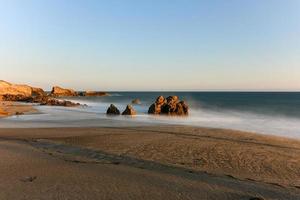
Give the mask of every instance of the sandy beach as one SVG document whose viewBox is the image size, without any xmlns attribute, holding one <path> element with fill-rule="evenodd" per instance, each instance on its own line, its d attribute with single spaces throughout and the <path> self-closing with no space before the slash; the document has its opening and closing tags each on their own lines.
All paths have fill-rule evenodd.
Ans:
<svg viewBox="0 0 300 200">
<path fill-rule="evenodd" d="M 45 128 L 23 129 L 0 129 L 0 151 L 2 159 L 0 166 L 1 174 L 0 199 L 250 199 L 255 197 L 263 199 L 300 199 L 300 141 L 289 139 L 230 130 L 202 128 L 186 126 L 145 126 L 147 127 L 97 128 Z"/>
<path fill-rule="evenodd" d="M 0 2 L 0 195 L 0 200 L 300 200 L 300 25 L 300 0 L 276 1 L 167 1 L 162 0 L 140 1 L 66 1 L 9 0 Z"/>
</svg>

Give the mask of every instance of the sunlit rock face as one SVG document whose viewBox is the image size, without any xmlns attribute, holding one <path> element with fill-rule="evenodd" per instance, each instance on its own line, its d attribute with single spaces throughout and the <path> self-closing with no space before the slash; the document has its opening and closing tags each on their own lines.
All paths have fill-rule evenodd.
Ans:
<svg viewBox="0 0 300 200">
<path fill-rule="evenodd" d="M 184 116 L 188 115 L 189 109 L 188 105 L 183 101 L 179 101 L 179 98 L 176 96 L 170 96 L 166 98 L 162 97 L 164 96 L 158 96 L 156 100 L 149 108 L 148 113 L 151 114 L 173 115 L 176 116 Z"/>
<path fill-rule="evenodd" d="M 4 96 L 10 97 L 13 99 L 15 95 L 16 97 L 17 95 L 18 99 L 31 97 L 32 96 L 41 96 L 45 95 L 45 93 L 41 88 L 37 88 L 26 85 L 17 84 L 13 84 L 2 80 L 0 80 L 0 94 L 1 98 L 0 99 L 3 99 Z"/>
</svg>

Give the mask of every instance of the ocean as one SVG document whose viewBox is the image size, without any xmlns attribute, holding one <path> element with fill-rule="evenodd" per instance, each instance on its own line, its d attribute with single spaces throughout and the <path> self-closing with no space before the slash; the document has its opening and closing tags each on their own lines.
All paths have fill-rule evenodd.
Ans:
<svg viewBox="0 0 300 200">
<path fill-rule="evenodd" d="M 5 127 L 13 127 L 18 126 L 23 127 L 74 126 L 134 126 L 165 124 L 187 125 L 207 127 L 233 129 L 296 138 L 300 138 L 300 92 L 110 92 L 111 96 L 95 97 L 68 97 L 66 99 L 83 104 L 87 104 L 87 107 L 69 108 L 41 106 L 36 106 L 43 114 L 27 115 L 7 118 L 0 126 Z M 176 95 L 182 100 L 186 101 L 190 108 L 190 115 L 187 117 L 175 117 L 153 116 L 147 114 L 148 108 L 155 100 L 158 95 L 169 96 Z M 113 117 L 109 117 L 105 115 L 106 110 L 111 103 L 115 104 L 122 112 L 133 99 L 140 99 L 142 105 L 133 105 L 139 114 L 135 117 L 127 117 L 123 116 Z"/>
</svg>

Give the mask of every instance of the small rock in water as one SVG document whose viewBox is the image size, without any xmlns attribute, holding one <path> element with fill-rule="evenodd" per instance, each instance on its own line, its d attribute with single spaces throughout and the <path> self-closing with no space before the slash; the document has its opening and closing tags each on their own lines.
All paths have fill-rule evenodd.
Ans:
<svg viewBox="0 0 300 200">
<path fill-rule="evenodd" d="M 127 105 L 127 106 L 123 113 L 121 114 L 124 115 L 136 115 L 136 111 L 134 109 L 131 105 Z"/>
<path fill-rule="evenodd" d="M 134 99 L 133 101 L 132 99 L 132 104 L 141 104 L 141 103 L 140 99 Z"/>
<path fill-rule="evenodd" d="M 111 104 L 109 108 L 107 110 L 106 114 L 111 115 L 120 115 L 120 112 L 118 108 L 113 104 Z"/>
</svg>

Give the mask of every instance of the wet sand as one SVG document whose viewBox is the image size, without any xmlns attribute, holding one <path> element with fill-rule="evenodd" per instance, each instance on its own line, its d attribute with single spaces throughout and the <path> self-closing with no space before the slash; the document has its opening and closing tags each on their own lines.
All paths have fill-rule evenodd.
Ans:
<svg viewBox="0 0 300 200">
<path fill-rule="evenodd" d="M 300 199 L 300 141 L 289 139 L 229 130 L 201 128 L 185 126 L 146 126 L 148 127 L 96 128 L 66 128 L 24 129 L 0 129 L 0 152 L 1 156 L 0 169 L 1 173 L 0 178 L 0 199 L 250 199 L 254 197 L 260 197 L 266 199 Z"/>
<path fill-rule="evenodd" d="M 35 113 L 38 111 L 31 105 L 29 104 L 23 104 L 16 102 L 0 101 L 0 117 L 4 117 L 13 115 L 18 114 L 23 114 L 28 113 L 26 114 Z"/>
</svg>

